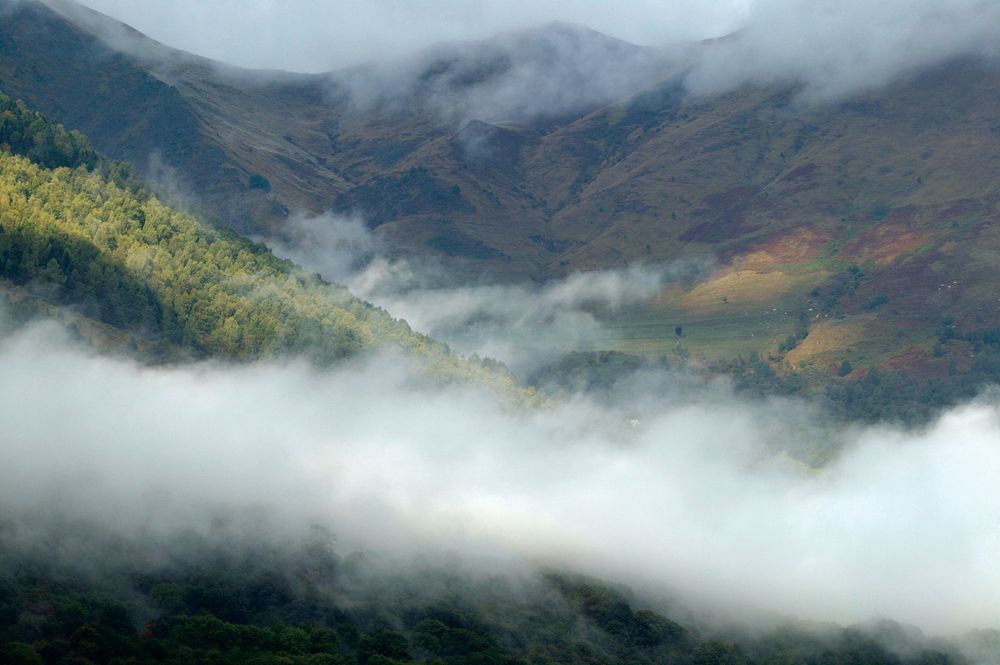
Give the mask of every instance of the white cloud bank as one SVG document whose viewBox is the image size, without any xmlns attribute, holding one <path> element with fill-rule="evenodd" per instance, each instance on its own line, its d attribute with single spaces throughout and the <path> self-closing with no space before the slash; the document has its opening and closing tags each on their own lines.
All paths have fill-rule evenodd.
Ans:
<svg viewBox="0 0 1000 665">
<path fill-rule="evenodd" d="M 938 632 L 995 626 L 1000 609 L 1000 403 L 994 398 L 953 410 L 922 434 L 875 428 L 846 433 L 813 429 L 794 403 L 744 404 L 724 394 L 696 401 L 674 402 L 653 391 L 636 393 L 627 412 L 580 399 L 539 411 L 513 411 L 474 389 L 423 389 L 398 359 L 372 359 L 322 373 L 303 364 L 265 364 L 235 368 L 210 364 L 153 370 L 79 351 L 46 326 L 35 326 L 0 342 L 0 503 L 7 514 L 35 511 L 101 520 L 113 532 L 181 530 L 211 512 L 254 509 L 291 532 L 315 522 L 332 528 L 344 549 L 491 551 L 562 565 L 732 608 L 753 607 L 808 618 L 853 622 L 882 614 Z M 818 436 L 844 445 L 842 454 L 821 471 L 810 470 L 771 451 L 805 445 Z"/>
<path fill-rule="evenodd" d="M 726 90 L 742 83 L 800 82 L 806 84 L 806 94 L 816 100 L 833 99 L 882 86 L 900 75 L 962 56 L 1000 56 L 1000 5 L 992 0 L 883 0 L 877 3 L 864 0 L 757 0 L 742 31 L 702 52 L 686 81 L 694 93 L 706 94 Z"/>
</svg>

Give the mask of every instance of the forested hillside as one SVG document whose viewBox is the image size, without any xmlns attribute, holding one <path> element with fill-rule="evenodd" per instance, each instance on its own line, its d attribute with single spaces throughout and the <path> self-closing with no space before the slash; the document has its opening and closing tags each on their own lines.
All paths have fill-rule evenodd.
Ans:
<svg viewBox="0 0 1000 665">
<path fill-rule="evenodd" d="M 6 151 L 22 155 L 41 166 L 48 168 L 85 166 L 92 169 L 99 161 L 99 157 L 86 138 L 79 131 L 66 131 L 62 125 L 51 121 L 41 114 L 30 109 L 22 101 L 16 101 L 4 95 L 0 95 L 0 144 Z"/>
<path fill-rule="evenodd" d="M 135 179 L 127 166 L 102 159 L 80 133 L 70 131 L 4 96 L 0 100 L 0 276 L 48 303 L 72 306 L 84 315 L 152 343 L 186 349 L 197 355 L 249 360 L 298 353 L 326 363 L 371 348 L 396 348 L 422 356 L 441 375 L 489 378 L 503 375 L 459 360 L 441 345 L 411 331 L 407 324 L 351 296 L 348 292 L 273 256 L 267 248 L 165 206 Z"/>
<path fill-rule="evenodd" d="M 73 566 L 41 565 L 27 553 L 7 550 L 1 562 L 6 570 L 0 577 L 0 663 L 117 663 L 345 665 L 657 665 L 979 665 L 964 656 L 955 642 L 925 638 L 918 630 L 888 621 L 847 628 L 789 623 L 753 634 L 718 629 L 709 631 L 680 623 L 651 608 L 628 589 L 569 574 L 542 573 L 527 579 L 505 574 L 467 576 L 430 566 L 415 576 L 381 568 L 378 559 L 360 555 L 339 557 L 323 534 L 282 548 L 258 544 L 250 549 L 195 541 L 187 543 L 204 554 L 149 567 L 103 566 L 103 578 L 116 583 L 91 582 Z M 966 650 L 984 653 L 1000 645 L 1000 636 L 989 630 L 969 636 Z"/>
</svg>

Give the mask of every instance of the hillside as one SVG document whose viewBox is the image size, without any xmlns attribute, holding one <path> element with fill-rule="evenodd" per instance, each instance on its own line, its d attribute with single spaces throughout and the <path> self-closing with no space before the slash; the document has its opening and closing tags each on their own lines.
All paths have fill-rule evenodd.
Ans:
<svg viewBox="0 0 1000 665">
<path fill-rule="evenodd" d="M 218 80 L 224 70 L 216 68 L 213 63 L 168 49 L 95 14 L 84 15 L 99 22 L 87 24 L 92 28 L 109 27 L 117 45 L 138 44 L 136 52 L 123 54 L 38 1 L 0 3 L 0 89 L 71 128 L 82 131 L 108 157 L 129 161 L 147 178 L 192 193 L 197 182 L 197 197 L 202 208 L 241 230 L 259 227 L 263 220 L 281 217 L 286 211 L 260 191 L 248 191 L 249 173 L 235 159 L 230 145 L 220 143 L 224 114 L 209 100 L 193 99 L 202 83 L 225 94 L 226 85 Z M 268 121 L 278 125 L 280 114 L 297 105 L 301 94 L 314 95 L 314 90 L 302 91 L 298 76 L 252 86 L 258 96 L 283 101 Z M 286 164 L 300 161 L 294 149 L 282 156 Z M 73 3 L 62 3 L 63 8 L 86 11 Z M 253 133 L 254 125 L 244 127 L 242 132 Z M 216 118 L 213 126 L 205 118 Z"/>
<path fill-rule="evenodd" d="M 47 308 L 68 307 L 81 316 L 98 339 L 163 359 L 181 352 L 188 357 L 214 357 L 248 360 L 298 355 L 326 363 L 372 349 L 396 349 L 423 358 L 427 368 L 446 378 L 473 378 L 511 386 L 502 372 L 462 361 L 436 342 L 412 332 L 407 324 L 286 262 L 275 258 L 266 248 L 161 204 L 124 166 L 103 160 L 79 132 L 72 132 L 0 94 L 0 277 L 14 287 L 13 299 Z"/>
<path fill-rule="evenodd" d="M 755 353 L 772 359 L 775 367 L 834 375 L 848 359 L 854 367 L 902 368 L 922 378 L 966 370 L 976 351 L 943 338 L 942 326 L 972 336 L 1000 325 L 992 267 L 1000 245 L 995 223 L 1000 215 L 1000 70 L 989 62 L 953 61 L 860 96 L 814 106 L 803 104 L 792 86 L 746 87 L 712 98 L 692 98 L 679 83 L 680 63 L 582 29 L 561 25 L 433 51 L 401 71 L 362 70 L 314 76 L 242 71 L 169 49 L 67 1 L 57 2 L 61 14 L 38 2 L 14 3 L 0 28 L 0 86 L 74 128 L 84 130 L 104 153 L 133 162 L 140 171 L 191 186 L 208 209 L 239 230 L 278 234 L 287 211 L 359 212 L 397 250 L 444 258 L 457 275 L 486 273 L 500 279 L 548 279 L 572 272 L 710 255 L 719 267 L 700 283 L 670 286 L 658 297 L 616 318 L 604 348 L 651 355 L 681 350 L 711 360 Z M 546 114 L 523 101 L 522 86 L 581 88 L 580 62 L 627 62 L 635 77 Z M 359 92 L 358 79 L 375 82 L 366 97 Z"/>
<path fill-rule="evenodd" d="M 631 590 L 575 575 L 547 573 L 522 579 L 509 575 L 491 576 L 490 581 L 429 566 L 414 574 L 385 573 L 363 557 L 342 557 L 318 534 L 312 538 L 280 549 L 264 543 L 239 552 L 211 541 L 198 542 L 205 550 L 205 560 L 191 557 L 145 568 L 117 561 L 100 566 L 120 581 L 116 586 L 73 574 L 73 566 L 42 566 L 16 551 L 9 560 L 22 566 L 18 571 L 0 570 L 0 656 L 13 663 L 285 663 L 297 665 L 399 665 L 407 662 L 434 665 L 653 665 L 760 665 L 782 663 L 865 663 L 871 665 L 972 665 L 998 643 L 994 631 L 982 631 L 961 642 L 927 638 L 918 630 L 887 621 L 849 627 L 787 623 L 755 635 L 684 625 L 645 605 Z M 427 594 L 422 585 L 447 586 L 448 592 Z"/>
<path fill-rule="evenodd" d="M 784 622 L 765 630 L 749 632 L 699 628 L 695 623 L 674 621 L 629 589 L 570 574 L 539 573 L 523 579 L 513 574 L 464 574 L 425 566 L 418 575 L 383 571 L 377 560 L 358 554 L 345 556 L 335 550 L 322 531 L 309 538 L 279 547 L 266 542 L 243 547 L 208 538 L 188 539 L 197 552 L 142 565 L 108 556 L 95 564 L 104 578 L 79 573 L 81 565 L 40 563 L 46 557 L 11 546 L 0 553 L 0 657 L 11 663 L 187 663 L 323 665 L 597 665 L 775 665 L 797 663 L 864 663 L 868 665 L 979 665 L 998 645 L 997 631 L 978 631 L 959 641 L 930 638 L 911 627 L 884 620 L 850 627 Z M 115 546 L 92 537 L 76 544 L 118 553 Z M 57 544 L 71 538 L 55 536 Z"/>
</svg>

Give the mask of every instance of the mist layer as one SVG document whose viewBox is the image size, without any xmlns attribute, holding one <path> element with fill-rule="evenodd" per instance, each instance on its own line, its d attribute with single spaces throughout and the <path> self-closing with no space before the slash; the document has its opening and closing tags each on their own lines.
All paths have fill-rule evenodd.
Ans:
<svg viewBox="0 0 1000 665">
<path fill-rule="evenodd" d="M 371 358 L 330 372 L 295 363 L 231 367 L 209 364 L 155 370 L 77 350 L 58 330 L 44 324 L 7 337 L 0 346 L 0 418 L 4 419 L 0 499 L 8 517 L 48 513 L 100 522 L 121 534 L 178 530 L 211 523 L 207 517 L 254 510 L 281 530 L 296 533 L 316 523 L 330 529 L 344 546 L 398 552 L 495 553 L 612 577 L 711 606 L 752 609 L 847 623 L 885 615 L 938 632 L 994 625 L 999 612 L 1000 494 L 1000 404 L 993 397 L 955 410 L 921 433 L 881 428 L 835 432 L 816 428 L 797 402 L 741 403 L 721 388 L 696 400 L 666 397 L 671 376 L 622 385 L 633 397 L 612 408 L 582 397 L 540 410 L 516 410 L 471 387 L 429 388 L 398 358 Z M 814 444 L 816 439 L 835 442 L 841 452 L 823 469 L 808 468 L 780 451 Z"/>
</svg>

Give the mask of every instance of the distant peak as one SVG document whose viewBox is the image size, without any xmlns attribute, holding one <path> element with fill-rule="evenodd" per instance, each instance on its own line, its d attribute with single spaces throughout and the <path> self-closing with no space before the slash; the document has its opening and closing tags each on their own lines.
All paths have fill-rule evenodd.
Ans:
<svg viewBox="0 0 1000 665">
<path fill-rule="evenodd" d="M 572 40 L 578 43 L 590 43 L 638 50 L 644 48 L 630 42 L 610 36 L 581 24 L 563 21 L 553 21 L 537 27 L 510 31 L 497 35 L 494 39 L 502 41 L 506 38 L 535 39 L 564 38 Z"/>
</svg>

